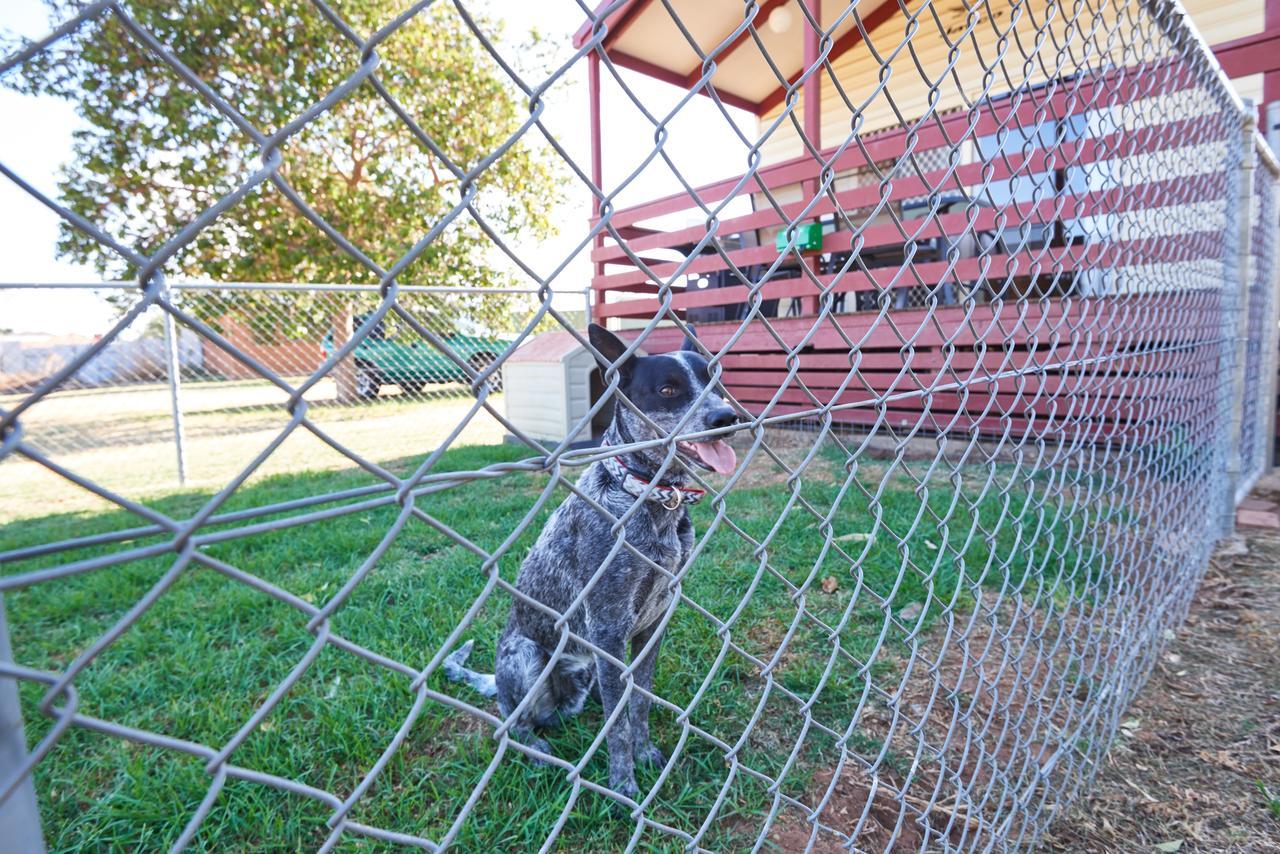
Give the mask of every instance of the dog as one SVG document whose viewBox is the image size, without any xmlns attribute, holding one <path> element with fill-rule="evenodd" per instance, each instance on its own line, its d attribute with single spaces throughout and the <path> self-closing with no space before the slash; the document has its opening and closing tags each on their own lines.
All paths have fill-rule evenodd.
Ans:
<svg viewBox="0 0 1280 854">
<path fill-rule="evenodd" d="M 580 643 L 570 640 L 545 681 L 534 687 L 561 640 L 555 616 L 516 598 L 498 642 L 494 674 L 479 673 L 464 666 L 474 641 L 469 641 L 444 660 L 445 676 L 496 699 L 505 719 L 535 690 L 510 732 L 523 743 L 549 755 L 550 745 L 533 733 L 581 712 L 588 694 L 599 698 L 608 721 L 626 689 L 619 667 Z M 620 549 L 568 619 L 569 630 L 620 662 L 629 643 L 633 659 L 649 646 L 633 669 L 635 685 L 628 705 L 606 734 L 610 789 L 633 800 L 638 795 L 635 762 L 665 765 L 665 755 L 651 743 L 649 725 L 650 700 L 660 639 L 654 637 L 662 617 L 679 587 L 626 549 Z M 551 516 L 518 572 L 516 587 L 522 594 L 563 615 L 605 562 L 617 539 L 611 529 L 654 481 L 666 449 L 627 451 L 590 465 L 576 482 L 579 490 L 613 515 L 605 516 L 574 493 Z M 602 440 L 608 446 L 669 437 L 688 414 L 682 432 L 693 433 L 733 426 L 740 419 L 715 387 L 697 401 L 710 382 L 707 362 L 689 339 L 677 353 L 622 359 L 626 344 L 602 327 L 592 323 L 587 334 L 605 369 L 616 363 L 620 391 L 657 426 L 657 431 L 616 401 L 612 421 Z M 625 541 L 673 576 L 689 559 L 695 535 L 687 506 L 702 498 L 702 491 L 686 487 L 687 466 L 727 475 L 737 467 L 735 452 L 723 438 L 699 442 L 677 441 L 678 465 L 663 473 L 639 509 L 624 524 Z"/>
</svg>

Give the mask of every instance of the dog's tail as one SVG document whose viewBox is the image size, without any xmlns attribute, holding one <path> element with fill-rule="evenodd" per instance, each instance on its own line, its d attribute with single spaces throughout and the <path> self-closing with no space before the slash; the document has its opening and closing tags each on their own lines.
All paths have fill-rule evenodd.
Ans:
<svg viewBox="0 0 1280 854">
<path fill-rule="evenodd" d="M 469 640 L 444 659 L 443 669 L 445 676 L 451 681 L 470 685 L 475 691 L 486 697 L 495 697 L 497 693 L 495 676 L 491 674 L 483 674 L 464 666 L 474 646 L 474 640 Z"/>
</svg>

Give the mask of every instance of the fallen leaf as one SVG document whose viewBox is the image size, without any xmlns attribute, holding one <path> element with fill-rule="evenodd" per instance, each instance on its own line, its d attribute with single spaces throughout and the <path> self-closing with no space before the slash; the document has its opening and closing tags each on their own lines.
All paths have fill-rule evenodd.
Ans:
<svg viewBox="0 0 1280 854">
<path fill-rule="evenodd" d="M 821 587 L 824 592 L 828 594 L 832 594 L 836 592 L 838 588 L 838 580 L 833 576 L 827 576 L 821 582 Z"/>
<path fill-rule="evenodd" d="M 1184 840 L 1178 839 L 1176 840 L 1171 840 L 1155 844 L 1154 846 L 1156 850 L 1170 854 L 1177 852 L 1183 847 Z"/>
<path fill-rule="evenodd" d="M 1248 545 L 1246 540 L 1239 536 L 1233 536 L 1225 541 L 1219 548 L 1217 552 L 1217 556 L 1243 556 L 1249 553 Z"/>
<path fill-rule="evenodd" d="M 898 612 L 898 617 L 904 621 L 912 621 L 919 617 L 923 609 L 923 604 L 919 602 L 915 602 L 907 605 Z"/>
<path fill-rule="evenodd" d="M 853 533 L 845 534 L 834 538 L 835 541 L 851 541 L 864 542 L 870 539 L 871 534 L 864 532 L 855 532 Z"/>
</svg>

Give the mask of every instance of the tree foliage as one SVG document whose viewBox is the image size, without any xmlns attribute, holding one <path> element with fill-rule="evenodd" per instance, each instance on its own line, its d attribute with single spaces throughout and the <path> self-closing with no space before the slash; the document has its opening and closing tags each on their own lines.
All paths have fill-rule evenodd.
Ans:
<svg viewBox="0 0 1280 854">
<path fill-rule="evenodd" d="M 87 125 L 75 134 L 73 159 L 60 179 L 61 198 L 70 208 L 143 253 L 152 253 L 187 223 L 262 167 L 260 148 L 135 38 L 115 16 L 108 15 L 25 64 L 2 82 L 18 91 L 70 99 Z M 459 203 L 462 187 L 451 169 L 413 135 L 367 81 L 283 144 L 280 174 L 317 213 L 384 269 L 391 266 Z M 133 0 L 126 9 L 136 21 L 265 135 L 278 131 L 350 77 L 360 66 L 360 51 L 307 0 Z M 380 44 L 378 77 L 403 108 L 457 167 L 468 170 L 503 144 L 529 115 L 526 101 L 451 7 L 434 3 Z M 167 275 L 219 281 L 376 283 L 376 275 L 337 246 L 268 182 L 223 215 L 164 267 Z M 478 177 L 475 207 L 497 233 L 535 239 L 549 236 L 563 180 L 554 160 L 527 135 Z M 464 212 L 398 278 L 403 283 L 476 287 L 516 285 L 476 222 Z M 282 314 L 278 297 L 239 291 L 183 295 L 186 305 L 213 322 L 228 313 L 260 330 Z M 510 322 L 511 298 L 414 295 L 403 301 L 435 326 L 449 328 L 457 318 L 480 313 Z M 120 257 L 64 223 L 58 253 L 113 278 L 130 278 L 136 271 Z M 400 13 L 404 4 L 393 0 L 345 0 L 334 8 L 356 33 L 371 34 Z M 322 303 L 291 296 L 290 311 L 309 321 L 282 319 L 278 334 L 316 325 Z M 63 21 L 82 8 L 81 0 L 46 0 L 53 21 Z M 493 22 L 481 19 L 480 26 L 493 34 Z"/>
</svg>

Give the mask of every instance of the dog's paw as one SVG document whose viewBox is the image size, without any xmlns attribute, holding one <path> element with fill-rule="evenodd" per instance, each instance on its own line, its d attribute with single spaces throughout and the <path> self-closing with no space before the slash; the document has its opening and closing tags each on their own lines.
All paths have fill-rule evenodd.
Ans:
<svg viewBox="0 0 1280 854">
<path fill-rule="evenodd" d="M 652 744 L 651 743 L 644 745 L 637 745 L 634 752 L 635 760 L 637 764 L 648 765 L 659 768 L 665 766 L 667 762 L 667 758 L 663 752 Z"/>
<path fill-rule="evenodd" d="M 640 794 L 636 781 L 632 779 L 617 783 L 611 782 L 610 788 L 618 794 L 633 801 L 638 801 Z M 626 817 L 630 815 L 632 807 L 621 801 L 611 799 L 610 804 L 611 810 L 619 817 Z"/>
<path fill-rule="evenodd" d="M 527 736 L 521 739 L 522 743 L 526 746 L 534 750 L 550 755 L 552 754 L 552 749 L 550 744 L 544 739 L 530 736 Z M 531 755 L 526 754 L 526 759 L 535 767 L 541 768 L 546 767 L 550 767 L 551 763 L 545 759 Z"/>
</svg>

